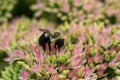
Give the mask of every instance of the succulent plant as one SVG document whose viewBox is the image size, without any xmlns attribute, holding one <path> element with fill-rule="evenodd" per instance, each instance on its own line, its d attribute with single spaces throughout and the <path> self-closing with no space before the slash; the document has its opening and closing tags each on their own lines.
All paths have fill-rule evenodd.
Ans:
<svg viewBox="0 0 120 80">
<path fill-rule="evenodd" d="M 10 19 L 12 16 L 11 12 L 14 7 L 14 6 L 16 3 L 16 1 L 10 0 L 3 0 L 5 1 L 0 1 L 0 23 L 5 22 L 7 22 L 9 18 Z"/>
<path fill-rule="evenodd" d="M 0 80 L 15 80 L 19 79 L 20 70 L 22 70 L 22 66 L 18 64 L 13 64 L 11 65 L 7 67 L 6 67 L 4 72 L 2 72 L 2 78 Z"/>
<path fill-rule="evenodd" d="M 14 71 L 14 74 L 16 74 L 15 78 L 23 80 L 23 79 L 27 80 L 28 79 L 55 80 L 59 79 L 62 80 L 71 79 L 75 80 L 84 79 L 89 80 L 93 79 L 97 80 L 104 79 L 118 79 L 119 77 L 119 73 L 120 67 L 119 69 L 120 61 L 120 49 L 119 51 L 120 43 L 119 44 L 120 40 L 119 38 L 120 34 L 120 29 L 119 25 L 108 26 L 106 27 L 101 23 L 102 24 L 97 23 L 89 24 L 83 25 L 85 24 L 77 24 L 73 22 L 74 23 L 68 24 L 70 23 L 66 23 L 58 27 L 57 29 L 61 30 L 63 35 L 65 39 L 65 48 L 63 48 L 58 52 L 53 48 L 51 52 L 48 50 L 44 51 L 38 44 L 38 39 L 41 33 L 38 29 L 40 28 L 37 26 L 28 27 L 23 24 L 18 24 L 22 27 L 13 27 L 13 31 L 17 32 L 19 33 L 14 33 L 14 35 L 25 35 L 22 37 L 21 36 L 17 37 L 12 35 L 11 41 L 14 41 L 12 45 L 11 46 L 13 47 L 8 47 L 11 45 L 7 45 L 7 47 L 3 48 L 8 53 L 8 57 L 5 60 L 10 62 L 10 64 L 2 73 L 2 79 L 4 80 L 5 76 L 7 76 L 7 78 L 13 79 L 12 74 L 10 74 L 9 68 L 11 69 L 16 68 L 16 71 Z M 23 66 L 18 71 L 18 68 L 14 66 Z M 4 31 L 9 31 L 10 27 L 9 27 Z M 26 20 L 26 24 L 30 25 L 28 19 L 28 24 Z M 23 33 L 21 32 L 27 32 L 27 34 Z M 8 43 L 12 43 L 9 40 Z M 14 44 L 16 48 L 11 48 L 14 47 Z M 9 35 L 10 38 L 10 34 L 6 34 Z"/>
<path fill-rule="evenodd" d="M 32 6 L 31 5 L 31 9 L 35 11 L 35 17 L 43 17 L 44 14 L 46 18 L 47 17 L 47 18 L 51 16 L 52 18 L 49 18 L 52 20 L 55 16 L 60 20 L 63 22 L 67 21 L 70 22 L 77 22 L 75 23 L 84 22 L 91 23 L 96 21 L 97 22 L 105 22 L 103 23 L 107 24 L 111 23 L 114 24 L 118 22 L 120 22 L 119 17 L 120 16 L 119 13 L 120 13 L 119 8 L 120 8 L 119 4 L 119 0 L 109 0 L 111 1 L 107 0 L 102 1 L 100 0 L 91 0 L 93 1 L 85 0 L 56 0 L 58 1 L 54 0 L 36 0 L 36 4 Z M 50 16 L 46 16 L 49 14 Z M 51 13 L 52 15 L 50 15 Z"/>
<path fill-rule="evenodd" d="M 120 22 L 119 17 L 119 7 L 120 7 L 118 3 L 119 0 L 97 0 L 93 1 L 85 0 L 49 0 L 35 0 L 38 1 L 36 6 L 35 4 L 32 8 L 37 11 L 36 16 L 40 17 L 40 19 L 29 19 L 24 17 L 15 19 L 10 23 L 5 23 L 1 25 L 0 30 L 0 55 L 7 54 L 7 55 L 8 56 L 3 59 L 10 64 L 0 73 L 2 74 L 0 80 L 26 80 L 30 79 L 41 80 L 119 80 L 120 78 L 120 25 L 116 24 Z M 40 28 L 50 29 L 52 31 L 59 31 L 62 35 L 65 41 L 64 46 L 58 50 L 54 47 L 54 43 L 52 41 L 51 47 L 51 51 L 47 45 L 45 50 L 39 45 L 38 40 L 42 32 L 39 31 Z M 49 17 L 47 16 L 46 18 L 46 14 L 49 14 L 56 17 L 59 20 L 63 21 L 62 24 L 56 26 L 56 21 L 51 23 L 52 19 L 55 19 L 51 17 L 49 22 Z M 1 60 L 4 57 L 0 57 Z"/>
</svg>

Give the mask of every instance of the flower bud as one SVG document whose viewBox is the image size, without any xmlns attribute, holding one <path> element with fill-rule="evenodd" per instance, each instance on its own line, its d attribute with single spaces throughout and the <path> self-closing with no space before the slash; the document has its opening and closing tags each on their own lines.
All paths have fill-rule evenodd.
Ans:
<svg viewBox="0 0 120 80">
<path fill-rule="evenodd" d="M 117 80 L 120 80 L 120 76 L 117 76 Z"/>
<path fill-rule="evenodd" d="M 57 60 L 57 58 L 54 54 L 52 57 L 52 61 L 54 64 Z"/>
<path fill-rule="evenodd" d="M 71 71 L 69 70 L 65 70 L 61 73 L 64 75 L 69 75 L 67 74 Z"/>
<path fill-rule="evenodd" d="M 46 78 L 49 78 L 50 76 L 49 72 L 46 72 L 45 75 Z"/>
<path fill-rule="evenodd" d="M 64 55 L 61 55 L 58 59 L 59 62 L 64 63 L 65 62 L 65 58 Z"/>
<path fill-rule="evenodd" d="M 78 80 L 85 80 L 83 78 L 79 78 Z"/>
<path fill-rule="evenodd" d="M 120 69 L 116 69 L 115 72 L 116 74 L 120 75 Z"/>
<path fill-rule="evenodd" d="M 114 47 L 118 45 L 118 41 L 114 41 L 112 44 L 113 48 Z"/>
<path fill-rule="evenodd" d="M 93 46 L 91 49 L 91 54 L 92 56 L 96 55 L 97 51 Z"/>
<path fill-rule="evenodd" d="M 109 61 L 110 59 L 110 57 L 108 53 L 106 52 L 104 53 L 105 57 L 105 61 Z"/>
<path fill-rule="evenodd" d="M 59 75 L 59 79 L 62 80 L 66 80 L 66 76 L 64 75 Z"/>
<path fill-rule="evenodd" d="M 17 63 L 23 66 L 23 68 L 29 71 L 31 71 L 30 67 L 26 64 L 24 62 L 18 61 Z"/>
<path fill-rule="evenodd" d="M 81 68 L 78 72 L 78 76 L 81 77 L 82 77 L 82 70 Z"/>
<path fill-rule="evenodd" d="M 94 68 L 94 64 L 92 63 L 88 66 L 90 66 L 90 68 Z"/>
<path fill-rule="evenodd" d="M 72 51 L 74 50 L 74 45 L 69 45 L 69 50 Z"/>
<path fill-rule="evenodd" d="M 65 58 L 68 59 L 71 57 L 71 54 L 69 50 L 66 54 L 65 52 Z"/>
<path fill-rule="evenodd" d="M 73 60 L 69 59 L 64 63 L 69 64 L 71 64 L 69 63 Z"/>
<path fill-rule="evenodd" d="M 47 64 L 50 65 L 52 60 L 53 59 L 49 56 L 47 59 Z"/>
<path fill-rule="evenodd" d="M 37 73 L 36 75 L 40 80 L 42 77 L 43 76 L 39 73 Z"/>
<path fill-rule="evenodd" d="M 113 58 L 116 56 L 116 52 L 112 52 L 111 55 L 112 59 Z"/>
<path fill-rule="evenodd" d="M 62 16 L 61 18 L 64 22 L 67 18 L 67 16 Z"/>
<path fill-rule="evenodd" d="M 93 45 L 94 44 L 92 39 L 89 39 L 89 40 L 88 44 L 91 45 Z"/>
</svg>

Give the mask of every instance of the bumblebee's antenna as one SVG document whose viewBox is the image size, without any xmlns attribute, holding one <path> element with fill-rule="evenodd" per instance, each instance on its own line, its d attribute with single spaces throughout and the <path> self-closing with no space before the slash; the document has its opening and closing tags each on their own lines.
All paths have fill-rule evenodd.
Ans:
<svg viewBox="0 0 120 80">
<path fill-rule="evenodd" d="M 45 32 L 49 32 L 51 30 L 43 29 L 40 28 L 39 31 Z"/>
</svg>

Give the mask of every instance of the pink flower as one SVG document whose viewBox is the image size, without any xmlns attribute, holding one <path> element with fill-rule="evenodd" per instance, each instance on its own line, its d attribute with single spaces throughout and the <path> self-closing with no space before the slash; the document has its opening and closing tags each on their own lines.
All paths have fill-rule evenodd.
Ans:
<svg viewBox="0 0 120 80">
<path fill-rule="evenodd" d="M 108 8 L 110 9 L 106 10 L 107 15 L 110 16 L 115 15 L 116 11 L 115 9 L 112 9 Z"/>
<path fill-rule="evenodd" d="M 98 31 L 97 31 L 96 27 L 90 27 L 89 29 L 89 33 L 95 35 L 93 36 L 98 35 Z"/>
<path fill-rule="evenodd" d="M 76 55 L 78 55 L 82 53 L 83 47 L 83 46 L 81 41 L 79 41 L 75 47 L 73 54 Z"/>
<path fill-rule="evenodd" d="M 71 66 L 75 68 L 76 67 L 81 65 L 82 61 L 82 60 L 83 59 L 79 58 L 76 57 L 72 59 L 72 61 Z"/>
<path fill-rule="evenodd" d="M 116 63 L 115 62 L 111 62 L 107 65 L 111 68 L 115 68 L 116 67 Z"/>
<path fill-rule="evenodd" d="M 35 62 L 33 69 L 34 72 L 36 73 L 40 72 L 41 68 L 40 64 L 36 64 Z"/>
<path fill-rule="evenodd" d="M 52 74 L 51 76 L 51 80 L 59 80 L 58 74 Z"/>
<path fill-rule="evenodd" d="M 93 5 L 88 3 L 84 5 L 83 8 L 85 10 L 89 12 L 92 11 L 93 6 L 91 6 Z"/>
<path fill-rule="evenodd" d="M 117 60 L 115 61 L 120 61 L 120 54 L 117 54 L 115 58 Z"/>
<path fill-rule="evenodd" d="M 26 43 L 25 39 L 20 39 L 21 43 L 24 44 Z"/>
<path fill-rule="evenodd" d="M 115 37 L 115 41 L 116 39 L 119 43 L 120 41 L 120 34 L 117 34 L 113 37 Z"/>
<path fill-rule="evenodd" d="M 105 68 L 106 70 L 108 66 L 107 63 L 103 63 L 102 65 L 101 63 L 101 69 L 105 70 Z"/>
<path fill-rule="evenodd" d="M 27 63 L 31 63 L 32 65 L 32 61 L 30 57 L 32 57 L 27 53 L 25 53 L 24 56 L 24 58 Z"/>
<path fill-rule="evenodd" d="M 94 56 L 94 62 L 97 63 L 102 62 L 103 56 L 99 54 L 98 54 Z"/>
<path fill-rule="evenodd" d="M 94 72 L 94 69 L 89 69 L 85 68 L 84 70 L 83 68 L 83 75 L 86 80 L 90 80 L 90 79 Z"/>
<path fill-rule="evenodd" d="M 2 42 L 0 46 L 1 46 L 2 49 L 7 49 L 5 48 L 9 45 L 7 43 L 3 42 Z"/>
<path fill-rule="evenodd" d="M 107 35 L 103 34 L 101 34 L 99 38 L 99 41 L 100 45 L 101 45 L 106 48 L 110 45 L 110 39 Z"/>
<path fill-rule="evenodd" d="M 37 62 L 42 62 L 43 60 L 43 54 L 41 54 L 40 49 L 37 45 L 35 48 L 34 46 L 34 55 Z"/>
<path fill-rule="evenodd" d="M 72 76 L 72 80 L 78 80 L 78 75 L 73 74 Z"/>
<path fill-rule="evenodd" d="M 47 68 L 49 73 L 51 74 L 55 74 L 56 72 L 56 71 L 53 66 L 51 66 Z"/>
<path fill-rule="evenodd" d="M 65 13 L 69 12 L 70 8 L 69 4 L 66 2 L 64 3 L 63 4 L 62 11 Z"/>
<path fill-rule="evenodd" d="M 105 71 L 101 69 L 96 73 L 100 76 L 102 76 L 104 72 Z"/>
<path fill-rule="evenodd" d="M 81 42 L 85 42 L 86 38 L 84 34 L 80 34 L 82 35 L 79 37 L 79 39 Z"/>
<path fill-rule="evenodd" d="M 40 54 L 40 50 L 38 46 L 36 46 L 34 47 L 34 51 L 36 54 Z M 37 56 L 40 57 L 40 55 Z"/>
<path fill-rule="evenodd" d="M 72 0 L 75 2 L 73 2 L 76 7 L 78 7 L 80 4 L 80 0 Z"/>
<path fill-rule="evenodd" d="M 78 80 L 78 75 L 77 74 L 79 69 L 73 69 L 75 70 L 71 70 L 69 74 L 69 77 L 73 80 Z"/>
<path fill-rule="evenodd" d="M 90 64 L 94 62 L 94 61 L 93 57 L 89 57 L 91 58 L 88 58 L 88 64 Z"/>
<path fill-rule="evenodd" d="M 61 71 L 65 70 L 67 67 L 68 66 L 62 65 L 61 65 L 59 69 Z"/>
<path fill-rule="evenodd" d="M 15 53 L 16 57 L 24 58 L 22 57 L 24 57 L 24 53 L 20 50 L 16 50 Z"/>
<path fill-rule="evenodd" d="M 103 35 L 109 35 L 111 31 L 111 27 L 106 27 L 108 28 L 104 28 L 102 32 Z"/>
<path fill-rule="evenodd" d="M 4 34 L 3 40 L 7 42 L 7 40 L 8 42 L 10 37 L 7 33 L 5 36 Z"/>
<path fill-rule="evenodd" d="M 102 70 L 100 69 L 105 70 L 106 70 L 108 66 L 107 63 L 102 63 L 104 64 L 100 64 L 96 66 L 97 71 L 98 70 Z"/>
<path fill-rule="evenodd" d="M 106 3 L 109 4 L 113 2 L 113 0 L 105 0 Z"/>
<path fill-rule="evenodd" d="M 80 47 L 76 47 L 73 53 L 75 55 L 81 54 L 83 49 L 83 47 L 81 45 Z"/>
<path fill-rule="evenodd" d="M 30 76 L 28 72 L 26 71 L 21 71 L 19 79 L 22 80 L 28 80 L 29 76 Z"/>
</svg>

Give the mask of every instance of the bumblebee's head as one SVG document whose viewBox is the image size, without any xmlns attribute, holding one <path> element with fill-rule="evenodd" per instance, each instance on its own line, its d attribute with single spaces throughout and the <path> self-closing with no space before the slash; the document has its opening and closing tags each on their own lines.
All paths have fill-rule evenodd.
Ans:
<svg viewBox="0 0 120 80">
<path fill-rule="evenodd" d="M 56 32 L 52 33 L 51 37 L 55 39 L 61 36 L 60 32 Z"/>
<path fill-rule="evenodd" d="M 53 42 L 54 42 L 59 39 L 63 37 L 61 36 L 60 32 L 53 32 L 50 38 L 52 43 Z"/>
</svg>

